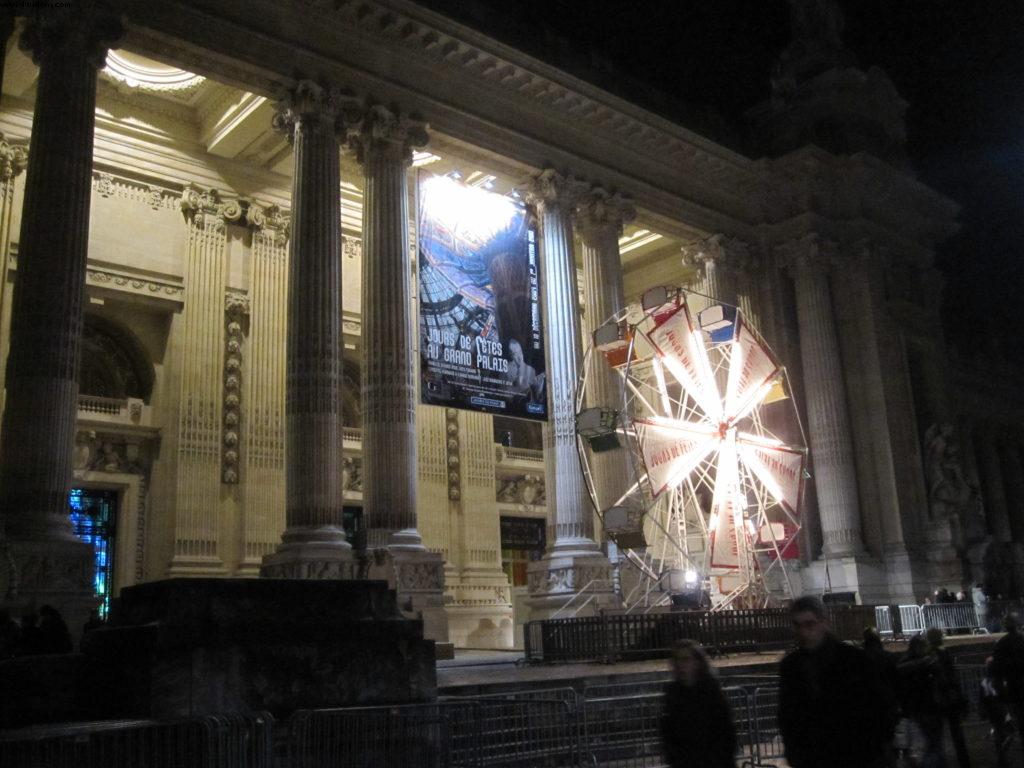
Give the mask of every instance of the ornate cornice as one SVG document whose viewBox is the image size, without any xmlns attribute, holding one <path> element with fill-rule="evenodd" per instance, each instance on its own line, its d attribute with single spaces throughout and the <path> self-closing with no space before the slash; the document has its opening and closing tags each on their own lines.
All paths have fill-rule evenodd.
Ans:
<svg viewBox="0 0 1024 768">
<path fill-rule="evenodd" d="M 93 193 L 104 198 L 114 197 L 139 202 L 156 211 L 178 207 L 180 197 L 179 193 L 155 184 L 149 184 L 125 177 L 94 169 L 92 187 Z"/>
<path fill-rule="evenodd" d="M 389 108 L 379 104 L 371 104 L 361 114 L 358 120 L 354 119 L 356 114 L 352 110 L 346 119 L 349 132 L 349 141 L 355 150 L 358 161 L 363 165 L 371 153 L 378 153 L 391 160 L 402 163 L 407 166 L 412 163 L 412 150 L 426 145 L 428 141 L 427 124 L 420 119 Z"/>
<path fill-rule="evenodd" d="M 630 198 L 617 192 L 613 193 L 595 186 L 583 194 L 577 205 L 577 221 L 581 235 L 586 240 L 600 237 L 610 230 L 617 236 L 621 236 L 624 225 L 636 218 L 636 211 Z"/>
</svg>

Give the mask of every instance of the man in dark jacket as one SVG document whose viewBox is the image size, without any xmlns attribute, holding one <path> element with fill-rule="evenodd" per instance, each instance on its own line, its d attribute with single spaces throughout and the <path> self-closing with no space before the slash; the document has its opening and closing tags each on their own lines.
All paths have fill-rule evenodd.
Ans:
<svg viewBox="0 0 1024 768">
<path fill-rule="evenodd" d="M 799 647 L 784 658 L 780 670 L 779 726 L 784 743 L 787 762 L 794 768 L 878 768 L 886 763 L 886 746 L 891 739 L 894 726 L 892 696 L 881 682 L 876 668 L 861 650 L 838 640 L 829 630 L 825 606 L 817 597 L 806 596 L 796 599 L 790 609 Z"/>
<path fill-rule="evenodd" d="M 1007 615 L 1003 620 L 1003 628 L 1007 634 L 996 643 L 993 654 L 992 675 L 1004 693 L 1005 700 L 1011 711 L 1019 731 L 1024 725 L 1024 637 L 1019 630 L 1019 621 L 1015 615 Z M 1024 748 L 1024 739 L 1022 739 L 1022 748 Z"/>
</svg>

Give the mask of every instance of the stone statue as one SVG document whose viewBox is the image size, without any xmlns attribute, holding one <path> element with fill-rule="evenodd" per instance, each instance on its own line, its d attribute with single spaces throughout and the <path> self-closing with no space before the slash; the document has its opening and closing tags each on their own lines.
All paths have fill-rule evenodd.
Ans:
<svg viewBox="0 0 1024 768">
<path fill-rule="evenodd" d="M 948 423 L 935 423 L 925 432 L 925 467 L 931 516 L 933 520 L 958 519 L 963 525 L 969 541 L 975 538 L 979 532 L 984 539 L 984 532 L 973 530 L 980 523 L 983 530 L 984 525 L 980 518 L 980 493 L 966 477 L 962 464 L 960 448 L 955 435 L 953 425 Z"/>
<path fill-rule="evenodd" d="M 781 54 L 772 78 L 774 91 L 791 88 L 797 82 L 803 81 L 832 68 L 853 66 L 855 62 L 853 55 L 845 49 L 842 38 L 844 18 L 836 0 L 789 0 L 790 8 L 791 42 Z"/>
</svg>

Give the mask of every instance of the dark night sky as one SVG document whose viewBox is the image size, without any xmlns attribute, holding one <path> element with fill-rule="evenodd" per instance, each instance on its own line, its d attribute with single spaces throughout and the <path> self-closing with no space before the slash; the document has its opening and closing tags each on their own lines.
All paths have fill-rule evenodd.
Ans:
<svg viewBox="0 0 1024 768">
<path fill-rule="evenodd" d="M 961 232 L 941 247 L 937 260 L 946 276 L 947 338 L 964 351 L 986 347 L 1001 336 L 1001 351 L 1024 362 L 1024 345 L 1014 342 L 1015 332 L 1024 332 L 1024 151 L 1024 0 L 839 0 L 846 15 L 845 41 L 863 69 L 876 64 L 886 71 L 910 106 L 908 114 L 908 151 L 919 178 L 962 205 Z M 684 109 L 656 102 L 655 97 L 634 98 L 698 131 L 717 134 L 723 142 L 744 150 L 742 111 L 767 98 L 773 61 L 789 39 L 787 2 L 780 0 L 423 0 L 426 4 L 545 59 L 556 50 L 581 64 L 575 73 L 608 87 L 607 64 L 617 73 L 648 84 L 687 105 Z M 721 129 L 712 111 L 737 130 Z"/>
</svg>

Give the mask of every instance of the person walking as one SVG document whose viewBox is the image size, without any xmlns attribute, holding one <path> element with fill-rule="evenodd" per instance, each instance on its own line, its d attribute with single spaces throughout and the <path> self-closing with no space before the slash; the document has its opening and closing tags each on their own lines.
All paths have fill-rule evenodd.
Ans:
<svg viewBox="0 0 1024 768">
<path fill-rule="evenodd" d="M 793 602 L 790 612 L 799 647 L 783 659 L 780 669 L 779 727 L 784 743 L 786 760 L 792 768 L 878 768 L 885 765 L 888 745 L 892 737 L 894 725 L 892 698 L 881 681 L 875 666 L 860 649 L 842 642 L 831 633 L 824 604 L 815 596 L 803 596 Z"/>
<path fill-rule="evenodd" d="M 674 678 L 665 689 L 665 707 L 661 722 L 661 732 L 668 765 L 672 768 L 734 768 L 737 745 L 735 730 L 727 700 L 703 650 L 690 640 L 680 640 L 674 645 L 672 658 Z"/>
<path fill-rule="evenodd" d="M 1006 634 L 997 642 L 993 652 L 992 674 L 1003 694 L 1016 725 L 1018 733 L 1024 733 L 1021 728 L 1024 721 L 1024 638 L 1020 631 L 1018 618 L 1011 613 L 1003 617 L 1003 627 Z M 1020 741 L 1024 750 L 1024 737 Z"/>
<path fill-rule="evenodd" d="M 970 768 L 970 760 L 961 723 L 961 719 L 967 708 L 967 700 L 962 689 L 952 656 L 944 646 L 944 637 L 942 631 L 932 627 L 926 634 L 929 645 L 929 651 L 937 660 L 937 694 L 941 721 L 948 725 L 960 768 Z"/>
<path fill-rule="evenodd" d="M 918 635 L 911 640 L 905 653 L 898 666 L 900 681 L 900 701 L 903 712 L 914 724 L 924 739 L 923 757 L 921 763 L 922 768 L 945 768 L 945 758 L 942 746 L 943 722 L 938 690 L 939 682 L 938 658 L 931 652 L 926 636 Z"/>
<path fill-rule="evenodd" d="M 1010 738 L 1007 723 L 1008 715 L 1000 682 L 993 673 L 993 657 L 988 657 L 985 662 L 985 672 L 979 685 L 978 697 L 980 713 L 990 725 L 990 734 L 993 740 L 996 752 L 998 768 L 1010 768 L 1006 752 L 1006 748 Z"/>
</svg>

